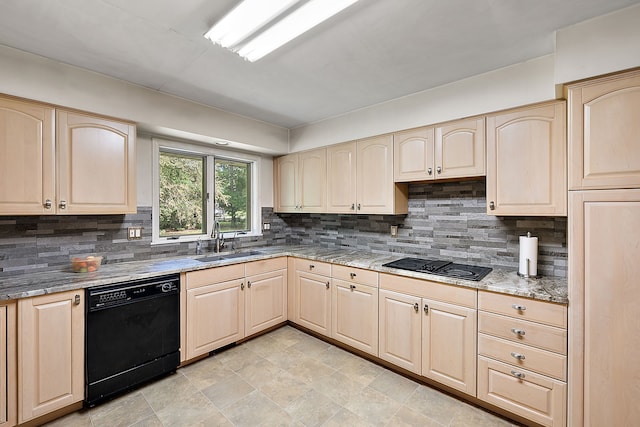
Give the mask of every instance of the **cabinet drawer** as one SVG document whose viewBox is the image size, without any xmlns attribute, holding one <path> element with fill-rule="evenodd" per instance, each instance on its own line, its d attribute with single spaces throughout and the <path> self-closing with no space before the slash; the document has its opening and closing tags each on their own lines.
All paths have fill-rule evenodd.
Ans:
<svg viewBox="0 0 640 427">
<path fill-rule="evenodd" d="M 295 270 L 300 271 L 310 272 L 316 274 L 326 276 L 331 276 L 331 264 L 312 260 L 296 258 L 295 261 Z"/>
<path fill-rule="evenodd" d="M 534 300 L 526 298 L 509 295 L 480 291 L 478 294 L 478 309 L 517 318 L 546 324 L 563 328 L 567 328 L 567 307 L 563 305 Z"/>
<path fill-rule="evenodd" d="M 374 271 L 334 264 L 332 267 L 332 277 L 352 283 L 358 283 L 376 287 L 378 286 L 378 273 Z"/>
<path fill-rule="evenodd" d="M 511 366 L 482 357 L 478 358 L 478 398 L 492 404 L 545 426 L 566 426 L 566 384 L 528 371 L 515 368 Z M 516 374 L 522 376 L 517 379 Z"/>
<path fill-rule="evenodd" d="M 244 278 L 245 273 L 244 264 L 236 264 L 233 265 L 208 269 L 190 272 L 186 273 L 186 281 L 187 289 L 191 289 L 212 284 L 236 279 L 240 278 Z"/>
<path fill-rule="evenodd" d="M 485 356 L 513 365 L 518 368 L 528 369 L 560 380 L 566 381 L 566 356 L 561 355 L 532 347 L 516 343 L 482 334 L 478 334 L 478 353 Z"/>
<path fill-rule="evenodd" d="M 549 326 L 501 315 L 480 311 L 478 313 L 478 331 L 490 335 L 495 336 L 519 343 L 532 346 L 565 355 L 567 354 L 567 333 L 566 329 Z"/>
<path fill-rule="evenodd" d="M 246 276 L 251 276 L 264 273 L 283 269 L 287 269 L 287 262 L 286 257 L 277 257 L 279 258 L 274 258 L 250 262 L 245 264 L 245 272 Z"/>
<path fill-rule="evenodd" d="M 424 280 L 399 276 L 391 274 L 381 273 L 379 280 L 381 288 L 397 292 L 454 304 L 476 309 L 477 291 L 473 289 Z"/>
</svg>

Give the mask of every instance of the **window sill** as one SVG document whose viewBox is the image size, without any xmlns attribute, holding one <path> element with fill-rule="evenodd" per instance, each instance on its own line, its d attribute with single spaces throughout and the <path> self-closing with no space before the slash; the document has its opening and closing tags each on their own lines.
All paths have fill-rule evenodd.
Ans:
<svg viewBox="0 0 640 427">
<path fill-rule="evenodd" d="M 207 235 L 198 235 L 194 236 L 182 236 L 178 238 L 172 239 L 164 238 L 153 241 L 151 243 L 152 246 L 157 245 L 165 245 L 183 243 L 191 243 L 199 241 L 214 241 L 215 239 Z M 261 233 L 251 233 L 249 232 L 245 234 L 237 235 L 236 238 L 258 237 L 262 237 L 264 235 Z M 232 241 L 234 239 L 235 233 L 223 233 L 223 238 L 228 241 Z"/>
</svg>

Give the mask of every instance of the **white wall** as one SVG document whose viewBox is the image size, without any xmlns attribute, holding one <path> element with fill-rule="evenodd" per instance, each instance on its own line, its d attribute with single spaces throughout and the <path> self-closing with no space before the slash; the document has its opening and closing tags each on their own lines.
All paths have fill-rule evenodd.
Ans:
<svg viewBox="0 0 640 427">
<path fill-rule="evenodd" d="M 352 112 L 344 115 L 291 130 L 290 137 L 290 151 L 297 151 L 420 126 L 552 99 L 555 99 L 554 74 L 554 61 L 553 54 L 543 57 L 400 98 Z"/>
<path fill-rule="evenodd" d="M 288 129 L 233 114 L 135 85 L 4 46 L 0 46 L 0 93 L 8 94 L 135 121 L 141 129 L 166 135 L 192 139 L 204 142 L 211 142 L 217 139 L 233 141 L 236 148 L 267 154 L 285 153 L 288 149 Z"/>
<path fill-rule="evenodd" d="M 556 35 L 556 60 L 555 83 L 564 83 L 640 66 L 640 5 L 636 5 L 574 25 L 558 31 Z"/>
</svg>

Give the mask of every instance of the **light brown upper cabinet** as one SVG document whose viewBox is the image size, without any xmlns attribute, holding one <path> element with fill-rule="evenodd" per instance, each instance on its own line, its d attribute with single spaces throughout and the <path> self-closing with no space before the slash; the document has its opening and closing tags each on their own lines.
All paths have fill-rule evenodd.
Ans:
<svg viewBox="0 0 640 427">
<path fill-rule="evenodd" d="M 275 190 L 275 200 L 276 212 L 326 212 L 326 160 L 326 148 L 312 150 L 283 156 L 276 159 Z"/>
<path fill-rule="evenodd" d="M 406 214 L 408 210 L 408 187 L 404 184 L 395 184 L 393 178 L 393 140 L 390 134 L 327 147 L 327 163 L 328 200 L 327 213 L 386 214 Z"/>
<path fill-rule="evenodd" d="M 0 215 L 38 215 L 55 213 L 55 158 L 54 109 L 45 105 L 9 98 L 0 98 Z"/>
<path fill-rule="evenodd" d="M 634 71 L 569 85 L 566 89 L 569 106 L 569 190 L 620 188 L 640 188 L 640 121 L 637 116 L 640 109 L 640 70 Z"/>
<path fill-rule="evenodd" d="M 136 212 L 135 125 L 102 118 L 82 113 L 55 109 L 47 105 L 7 97 L 0 99 L 0 192 L 0 215 L 85 214 L 116 214 Z"/>
<path fill-rule="evenodd" d="M 566 106 L 563 100 L 514 109 L 487 116 L 487 213 L 493 215 L 562 216 L 567 216 L 566 155 L 566 135 L 565 128 Z"/>
<path fill-rule="evenodd" d="M 470 119 L 459 120 L 432 127 L 425 127 L 394 133 L 394 178 L 396 182 L 472 177 L 485 175 L 485 155 L 484 116 Z"/>
<path fill-rule="evenodd" d="M 57 110 L 57 186 L 58 190 L 57 209 L 58 214 L 112 214 L 135 213 L 137 209 L 136 202 L 135 124 L 122 122 L 77 112 Z"/>
</svg>

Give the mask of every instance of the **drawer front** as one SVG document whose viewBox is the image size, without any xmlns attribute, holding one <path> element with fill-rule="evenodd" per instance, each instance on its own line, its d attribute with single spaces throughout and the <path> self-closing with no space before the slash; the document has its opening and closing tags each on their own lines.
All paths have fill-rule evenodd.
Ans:
<svg viewBox="0 0 640 427">
<path fill-rule="evenodd" d="M 332 267 L 332 277 L 351 283 L 358 283 L 376 287 L 378 286 L 378 273 L 374 271 L 334 264 Z"/>
<path fill-rule="evenodd" d="M 487 402 L 545 426 L 562 427 L 566 426 L 566 384 L 536 374 L 525 370 L 517 370 L 508 365 L 479 356 L 478 363 L 478 398 Z M 517 378 L 514 373 L 523 377 Z"/>
<path fill-rule="evenodd" d="M 396 292 L 463 306 L 471 308 L 476 308 L 477 304 L 477 291 L 473 289 L 424 280 L 384 273 L 380 273 L 379 282 L 381 288 Z"/>
<path fill-rule="evenodd" d="M 331 264 L 307 259 L 295 258 L 295 269 L 298 271 L 302 271 L 312 273 L 329 277 L 331 274 Z"/>
<path fill-rule="evenodd" d="M 287 269 L 287 262 L 286 257 L 277 257 L 279 258 L 274 258 L 250 262 L 245 264 L 245 272 L 246 276 L 251 276 L 264 273 L 283 269 Z"/>
<path fill-rule="evenodd" d="M 240 278 L 244 278 L 245 272 L 245 264 L 236 264 L 233 265 L 189 272 L 186 275 L 186 279 L 187 289 L 191 289 L 212 284 L 223 282 Z"/>
<path fill-rule="evenodd" d="M 562 328 L 567 328 L 567 307 L 564 305 L 545 302 L 509 295 L 480 291 L 478 294 L 478 309 L 508 316 L 545 324 Z"/>
<path fill-rule="evenodd" d="M 532 347 L 519 344 L 482 334 L 478 334 L 478 354 L 498 360 L 513 365 L 516 369 L 520 368 L 529 370 L 561 380 L 566 382 L 566 356 L 561 355 Z"/>
<path fill-rule="evenodd" d="M 560 328 L 549 326 L 514 318 L 481 311 L 478 311 L 478 330 L 479 332 L 498 337 L 522 344 L 532 346 L 564 355 L 567 355 L 567 330 Z"/>
</svg>

